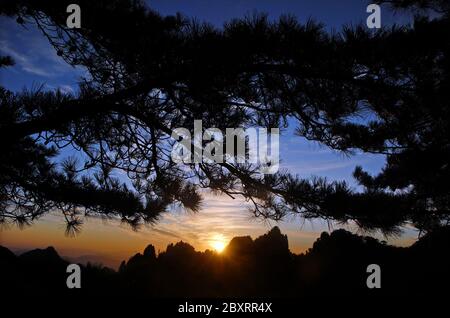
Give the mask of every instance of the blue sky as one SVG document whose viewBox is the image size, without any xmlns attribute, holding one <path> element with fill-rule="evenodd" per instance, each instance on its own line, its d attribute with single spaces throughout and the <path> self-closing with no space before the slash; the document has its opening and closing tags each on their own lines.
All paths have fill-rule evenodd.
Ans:
<svg viewBox="0 0 450 318">
<path fill-rule="evenodd" d="M 356 24 L 364 22 L 367 16 L 366 9 L 367 2 L 355 0 L 335 1 L 242 0 L 215 1 L 199 0 L 155 0 L 146 2 L 162 14 L 173 14 L 177 12 L 211 23 L 218 27 L 231 18 L 243 17 L 256 11 L 268 13 L 272 20 L 283 14 L 292 14 L 305 22 L 311 18 L 324 23 L 328 30 L 339 30 L 343 24 Z M 39 31 L 31 27 L 27 29 L 20 26 L 12 19 L 0 17 L 0 54 L 9 55 L 16 61 L 16 66 L 0 70 L 0 85 L 14 91 L 44 85 L 48 89 L 59 88 L 66 92 L 76 91 L 78 82 L 85 73 L 82 68 L 74 68 L 66 64 L 56 53 Z M 148 240 L 158 240 L 159 236 L 167 236 L 167 240 L 187 236 L 199 246 L 208 246 L 207 241 L 220 234 L 227 240 L 235 235 L 260 234 L 272 225 L 251 219 L 242 202 L 226 200 L 221 197 L 208 197 L 201 213 L 195 216 L 175 212 L 166 216 L 157 226 L 137 234 Z M 286 169 L 303 177 L 322 176 L 334 180 L 345 180 L 356 187 L 351 175 L 356 165 L 361 165 L 372 174 L 383 168 L 384 160 L 382 156 L 363 154 L 348 156 L 330 150 L 316 143 L 309 142 L 293 134 L 294 126 L 284 131 L 280 139 L 281 169 Z M 319 221 L 303 224 L 301 220 L 288 220 L 280 225 L 293 241 L 302 246 L 313 241 L 320 231 L 329 229 L 324 223 Z M 411 22 L 411 16 L 396 15 L 383 8 L 382 13 L 382 25 L 387 26 L 393 23 L 403 24 Z M 416 234 L 413 230 L 407 230 L 404 238 L 410 238 Z M 203 231 L 206 223 L 209 231 Z"/>
<path fill-rule="evenodd" d="M 366 1 L 351 0 L 339 1 L 331 1 L 319 0 L 314 1 L 262 0 L 238 0 L 218 1 L 196 0 L 155 0 L 147 2 L 149 6 L 164 15 L 180 12 L 187 16 L 211 23 L 218 27 L 230 19 L 251 14 L 256 11 L 268 13 L 270 18 L 275 19 L 284 14 L 293 14 L 303 21 L 313 18 L 324 23 L 328 30 L 338 30 L 345 24 L 354 24 L 363 23 L 367 17 L 366 8 Z M 54 89 L 58 88 L 66 92 L 74 92 L 77 88 L 77 83 L 85 73 L 83 69 L 71 67 L 60 58 L 39 31 L 34 28 L 25 29 L 19 25 L 12 19 L 7 19 L 2 17 L 0 21 L 0 53 L 14 57 L 17 66 L 0 70 L 0 84 L 13 91 L 45 85 L 46 89 Z M 369 155 L 360 155 L 348 157 L 294 136 L 292 124 L 283 134 L 280 144 L 280 148 L 282 155 L 282 167 L 306 177 L 312 174 L 328 177 L 332 179 L 344 179 L 353 184 L 351 173 L 356 164 L 360 164 L 373 174 L 381 168 L 383 160 L 379 156 Z M 382 10 L 382 24 L 407 23 L 410 19 L 404 16 L 394 15 L 388 10 Z"/>
</svg>

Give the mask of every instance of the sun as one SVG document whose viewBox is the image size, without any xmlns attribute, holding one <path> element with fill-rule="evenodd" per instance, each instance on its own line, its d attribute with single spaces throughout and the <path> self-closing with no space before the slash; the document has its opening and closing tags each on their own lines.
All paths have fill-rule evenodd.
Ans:
<svg viewBox="0 0 450 318">
<path fill-rule="evenodd" d="M 214 240 L 211 244 L 211 245 L 215 251 L 219 252 L 219 253 L 223 251 L 226 246 L 226 244 L 224 240 Z"/>
<path fill-rule="evenodd" d="M 224 241 L 213 241 L 215 242 L 211 242 L 213 243 L 211 244 L 214 249 L 215 250 L 220 253 L 221 252 L 223 251 L 226 245 Z"/>
</svg>

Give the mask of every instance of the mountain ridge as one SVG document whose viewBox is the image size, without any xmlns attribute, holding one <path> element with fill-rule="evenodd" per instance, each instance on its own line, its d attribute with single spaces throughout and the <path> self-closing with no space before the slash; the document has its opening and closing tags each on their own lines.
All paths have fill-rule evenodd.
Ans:
<svg viewBox="0 0 450 318">
<path fill-rule="evenodd" d="M 377 264 L 382 268 L 383 293 L 404 293 L 408 295 L 427 290 L 437 290 L 450 281 L 447 272 L 450 267 L 448 248 L 450 241 L 450 228 L 445 228 L 421 237 L 418 242 L 409 247 L 392 246 L 371 237 L 357 235 L 345 230 L 336 230 L 331 233 L 324 232 L 304 254 L 294 254 L 288 248 L 288 238 L 276 227 L 256 239 L 246 236 L 233 238 L 221 254 L 210 250 L 200 252 L 184 241 L 168 245 L 166 250 L 156 254 L 154 246 L 150 243 L 143 251 L 123 261 L 117 271 L 99 264 L 82 265 L 82 285 L 81 294 L 92 294 L 113 295 L 119 292 L 139 297 L 309 297 L 313 295 L 356 294 L 364 295 L 375 291 L 367 289 L 366 282 L 368 264 Z M 17 256 L 5 247 L 0 247 L 0 272 L 9 274 L 0 276 L 0 284 L 12 290 L 23 292 L 33 291 L 43 295 L 56 293 L 62 295 L 74 293 L 65 286 L 67 260 L 63 259 L 54 248 L 36 249 Z M 434 260 L 439 260 L 438 266 Z"/>
</svg>

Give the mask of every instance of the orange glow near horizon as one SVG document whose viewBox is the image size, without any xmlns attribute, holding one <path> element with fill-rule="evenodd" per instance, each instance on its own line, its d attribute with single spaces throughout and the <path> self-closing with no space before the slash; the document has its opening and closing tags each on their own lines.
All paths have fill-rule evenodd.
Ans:
<svg viewBox="0 0 450 318">
<path fill-rule="evenodd" d="M 272 226 L 278 225 L 283 233 L 288 235 L 290 250 L 294 253 L 299 254 L 310 248 L 326 227 L 317 222 L 315 226 L 307 224 L 300 229 L 297 222 L 283 222 L 270 224 L 259 222 L 255 219 L 249 219 L 248 211 L 242 202 L 225 197 L 217 197 L 207 196 L 207 202 L 200 212 L 193 214 L 175 210 L 164 214 L 156 225 L 142 226 L 138 231 L 134 231 L 114 219 L 106 220 L 94 217 L 86 219 L 79 234 L 75 237 L 64 237 L 65 223 L 61 215 L 56 211 L 51 213 L 36 221 L 33 225 L 22 230 L 13 226 L 7 227 L 0 227 L 0 245 L 8 247 L 18 254 L 31 249 L 53 246 L 60 255 L 77 262 L 84 262 L 88 260 L 95 263 L 101 263 L 115 269 L 119 267 L 121 261 L 126 260 L 137 253 L 142 253 L 148 244 L 152 244 L 158 252 L 165 251 L 168 245 L 176 242 L 183 241 L 191 245 L 198 251 L 203 251 L 207 249 L 222 253 L 233 237 L 242 236 L 250 236 L 254 239 L 268 232 Z M 415 241 L 411 236 L 404 236 L 396 240 L 397 245 L 408 246 Z"/>
</svg>

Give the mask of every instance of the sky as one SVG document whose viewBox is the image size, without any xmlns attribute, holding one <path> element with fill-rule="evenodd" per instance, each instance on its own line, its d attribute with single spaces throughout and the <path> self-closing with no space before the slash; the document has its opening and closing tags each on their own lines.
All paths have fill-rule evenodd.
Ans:
<svg viewBox="0 0 450 318">
<path fill-rule="evenodd" d="M 205 193 L 205 199 L 201 211 L 195 214 L 174 210 L 166 213 L 156 225 L 143 227 L 136 232 L 114 220 L 107 221 L 91 218 L 86 221 L 80 234 L 74 238 L 64 236 L 64 222 L 57 212 L 47 215 L 33 225 L 22 230 L 12 227 L 0 230 L 0 244 L 19 253 L 34 248 L 42 248 L 52 245 L 64 256 L 79 261 L 90 260 L 117 267 L 120 261 L 142 251 L 150 242 L 159 250 L 164 250 L 168 243 L 182 240 L 192 244 L 197 250 L 212 249 L 218 241 L 227 243 L 233 236 L 250 235 L 254 238 L 267 232 L 272 226 L 277 225 L 288 235 L 290 248 L 293 252 L 300 253 L 309 248 L 322 231 L 329 231 L 328 224 L 320 220 L 306 221 L 298 218 L 285 220 L 279 223 L 269 222 L 254 218 L 247 210 L 246 203 L 241 200 Z M 289 0 L 236 0 L 218 1 L 196 0 L 161 0 L 147 2 L 149 6 L 164 15 L 178 12 L 219 27 L 226 21 L 256 12 L 266 12 L 272 20 L 283 14 L 292 14 L 305 22 L 311 18 L 324 23 L 328 31 L 339 31 L 342 25 L 363 23 L 368 15 L 366 11 L 367 2 L 355 0 L 333 1 L 317 0 L 311 1 Z M 59 57 L 38 30 L 31 27 L 26 29 L 18 25 L 14 19 L 0 17 L 0 54 L 10 56 L 17 62 L 15 66 L 0 70 L 0 85 L 14 91 L 39 87 L 44 84 L 46 89 L 60 89 L 64 92 L 76 92 L 78 82 L 85 73 L 83 69 L 70 67 Z M 375 174 L 384 166 L 384 158 L 378 155 L 360 154 L 345 156 L 294 135 L 294 127 L 290 126 L 280 137 L 281 169 L 286 169 L 302 177 L 321 176 L 333 180 L 344 180 L 356 187 L 351 175 L 356 165 L 361 165 L 369 172 Z M 393 23 L 406 24 L 411 22 L 411 17 L 392 13 L 382 7 L 382 26 L 388 26 Z M 388 239 L 391 244 L 410 245 L 417 236 L 417 231 L 406 227 L 402 236 Z M 344 227 L 356 231 L 351 224 Z M 378 233 L 373 234 L 383 239 Z"/>
</svg>

